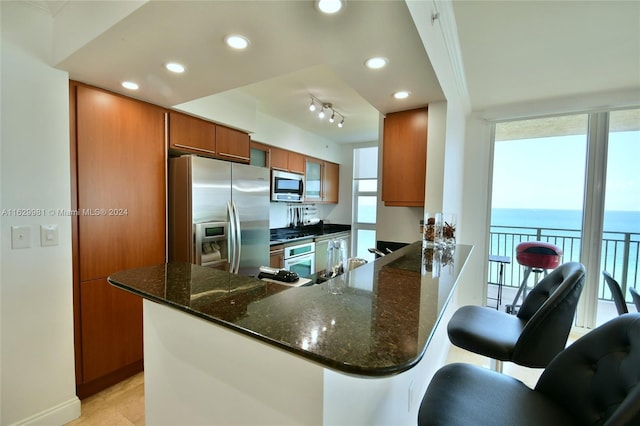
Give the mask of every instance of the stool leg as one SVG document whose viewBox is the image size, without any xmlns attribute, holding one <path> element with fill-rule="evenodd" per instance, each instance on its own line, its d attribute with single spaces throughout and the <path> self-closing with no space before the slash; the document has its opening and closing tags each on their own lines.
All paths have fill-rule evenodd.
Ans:
<svg viewBox="0 0 640 426">
<path fill-rule="evenodd" d="M 510 313 L 515 314 L 516 312 L 516 308 L 517 302 L 521 295 L 524 290 L 526 295 L 526 287 L 528 278 L 533 268 L 527 267 L 524 272 L 524 276 L 523 280 L 513 301 L 512 304 L 507 306 L 507 313 Z"/>
<path fill-rule="evenodd" d="M 499 307 L 501 303 L 502 297 L 502 292 L 504 268 L 504 264 L 500 262 L 499 267 L 498 287 L 497 304 L 496 309 L 499 309 Z"/>
<path fill-rule="evenodd" d="M 490 369 L 500 373 L 503 373 L 503 361 L 497 360 L 492 358 L 491 360 L 490 358 Z"/>
</svg>

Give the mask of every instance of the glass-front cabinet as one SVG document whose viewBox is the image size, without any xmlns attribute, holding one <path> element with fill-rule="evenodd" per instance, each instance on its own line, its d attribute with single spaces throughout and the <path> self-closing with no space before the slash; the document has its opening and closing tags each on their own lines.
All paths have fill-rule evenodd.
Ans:
<svg viewBox="0 0 640 426">
<path fill-rule="evenodd" d="M 339 180 L 339 165 L 334 163 L 309 157 L 307 156 L 305 165 L 306 167 L 306 189 L 305 202 L 312 203 L 329 203 L 338 204 Z"/>
<path fill-rule="evenodd" d="M 310 202 L 318 202 L 322 201 L 322 162 L 307 158 L 306 163 L 306 188 L 305 201 Z"/>
</svg>

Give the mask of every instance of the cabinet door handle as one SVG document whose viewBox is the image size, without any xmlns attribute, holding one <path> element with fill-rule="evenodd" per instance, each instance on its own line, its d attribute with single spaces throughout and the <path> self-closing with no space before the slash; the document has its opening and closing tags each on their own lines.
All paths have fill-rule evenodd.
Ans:
<svg viewBox="0 0 640 426">
<path fill-rule="evenodd" d="M 188 149 L 197 151 L 204 152 L 212 154 L 216 154 L 215 151 L 213 151 L 205 149 L 193 147 L 175 143 L 177 144 L 172 144 L 176 147 Z"/>
<path fill-rule="evenodd" d="M 250 157 L 240 156 L 226 153 L 220 152 L 217 154 L 220 156 L 224 156 L 232 158 L 246 160 L 250 161 Z"/>
</svg>

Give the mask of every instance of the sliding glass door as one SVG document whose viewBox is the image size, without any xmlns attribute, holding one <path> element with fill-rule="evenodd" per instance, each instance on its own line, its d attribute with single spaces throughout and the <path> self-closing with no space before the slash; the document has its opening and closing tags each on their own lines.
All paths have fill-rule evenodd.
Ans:
<svg viewBox="0 0 640 426">
<path fill-rule="evenodd" d="M 527 291 L 518 292 L 524 277 L 524 267 L 516 262 L 516 248 L 519 243 L 529 241 L 539 241 L 551 243 L 559 247 L 563 253 L 562 261 L 579 260 L 582 237 L 581 225 L 583 216 L 585 162 L 587 147 L 588 115 L 577 115 L 516 121 L 496 124 L 495 131 L 492 195 L 490 255 L 510 257 L 511 263 L 504 268 L 501 310 L 517 310 Z M 489 282 L 498 283 L 499 268 L 491 264 Z M 497 287 L 491 284 L 486 292 L 493 301 L 497 294 Z M 527 283 L 530 288 L 539 276 L 533 274 Z"/>
<path fill-rule="evenodd" d="M 579 261 L 587 266 L 588 274 L 578 310 L 577 325 L 591 328 L 617 315 L 611 293 L 602 278 L 602 271 L 607 270 L 619 281 L 630 304 L 629 287 L 639 288 L 640 192 L 640 176 L 637 159 L 640 155 L 640 109 L 521 120 L 495 124 L 490 254 L 510 257 L 512 261 L 504 270 L 503 306 L 522 302 L 509 299 L 521 284 L 524 268 L 515 261 L 515 248 L 521 241 L 545 241 L 556 245 L 563 250 L 562 262 Z M 496 283 L 498 270 L 490 264 L 489 282 Z M 497 288 L 490 283 L 487 293 L 489 297 L 495 297 Z M 631 303 L 628 310 L 635 311 Z"/>
<path fill-rule="evenodd" d="M 630 288 L 640 289 L 639 265 L 640 247 L 640 174 L 638 157 L 640 159 L 640 109 L 612 111 L 609 116 L 604 206 L 601 269 L 610 273 L 620 286 L 628 305 L 628 310 L 632 312 L 637 310 L 630 295 Z M 612 303 L 601 303 L 612 298 L 608 286 L 600 285 L 598 297 L 597 326 L 618 314 Z"/>
</svg>

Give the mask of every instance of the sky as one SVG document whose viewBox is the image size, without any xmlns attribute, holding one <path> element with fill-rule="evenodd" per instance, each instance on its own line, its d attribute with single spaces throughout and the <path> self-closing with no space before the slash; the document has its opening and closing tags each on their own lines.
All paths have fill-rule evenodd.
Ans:
<svg viewBox="0 0 640 426">
<path fill-rule="evenodd" d="M 555 209 L 570 210 L 581 210 L 583 203 L 585 165 L 586 159 L 586 135 L 574 135 L 570 136 L 550 137 L 509 141 L 497 141 L 495 145 L 492 208 Z M 609 146 L 605 206 L 606 210 L 640 211 L 640 131 L 612 132 L 609 138 Z"/>
</svg>

